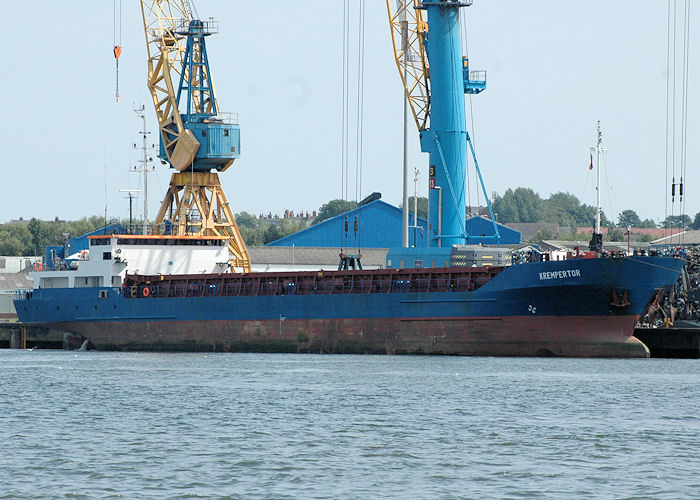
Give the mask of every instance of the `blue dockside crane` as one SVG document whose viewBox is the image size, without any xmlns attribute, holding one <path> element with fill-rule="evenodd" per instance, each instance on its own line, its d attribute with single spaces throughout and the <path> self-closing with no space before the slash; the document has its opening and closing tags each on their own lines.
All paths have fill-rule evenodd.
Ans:
<svg viewBox="0 0 700 500">
<path fill-rule="evenodd" d="M 178 109 L 185 110 L 181 115 L 184 128 L 191 131 L 200 145 L 188 170 L 209 172 L 212 168 L 218 171 L 226 169 L 240 154 L 240 126 L 220 114 L 214 93 L 206 47 L 206 37 L 214 33 L 216 25 L 213 20 L 205 21 L 194 19 L 186 22 L 177 33 L 187 39 L 176 99 Z M 163 137 L 161 137 L 160 157 L 167 159 Z M 169 137 L 170 141 L 175 138 L 174 134 Z"/>
<path fill-rule="evenodd" d="M 470 70 L 468 59 L 463 56 L 460 26 L 460 9 L 471 5 L 473 0 L 398 0 L 393 10 L 391 0 L 387 1 L 397 64 L 420 135 L 421 151 L 429 153 L 429 246 L 434 247 L 450 247 L 455 244 L 464 244 L 476 241 L 498 243 L 500 238 L 479 168 L 471 138 L 466 128 L 464 94 L 478 94 L 486 89 L 486 72 Z M 493 223 L 494 233 L 489 236 L 470 237 L 466 230 L 466 183 L 467 147 L 473 159 Z M 427 13 L 427 23 L 423 17 L 423 12 Z"/>
</svg>

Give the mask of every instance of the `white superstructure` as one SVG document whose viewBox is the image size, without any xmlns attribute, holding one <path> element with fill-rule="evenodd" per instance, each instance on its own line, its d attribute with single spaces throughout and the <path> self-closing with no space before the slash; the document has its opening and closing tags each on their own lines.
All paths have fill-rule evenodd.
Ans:
<svg viewBox="0 0 700 500">
<path fill-rule="evenodd" d="M 230 272 L 229 262 L 230 256 L 226 237 L 202 236 L 126 235 L 89 236 L 89 249 L 80 253 L 78 259 L 69 262 L 70 269 L 31 272 L 30 277 L 34 279 L 34 288 L 113 287 L 120 287 L 126 274 L 157 275 L 180 274 L 214 274 Z"/>
</svg>

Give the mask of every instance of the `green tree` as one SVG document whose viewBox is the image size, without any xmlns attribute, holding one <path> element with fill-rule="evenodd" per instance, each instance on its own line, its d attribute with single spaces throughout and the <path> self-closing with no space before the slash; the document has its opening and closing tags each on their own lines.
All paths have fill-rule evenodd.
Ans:
<svg viewBox="0 0 700 500">
<path fill-rule="evenodd" d="M 283 234 L 280 228 L 276 224 L 272 223 L 266 227 L 263 237 L 263 244 L 266 244 L 281 238 Z"/>
<path fill-rule="evenodd" d="M 618 216 L 618 227 L 625 228 L 629 226 L 632 227 L 640 227 L 642 221 L 634 210 L 623 210 Z"/>
<path fill-rule="evenodd" d="M 282 237 L 288 236 L 306 228 L 307 227 L 305 222 L 299 221 L 283 220 L 281 224 L 281 231 Z"/>
<path fill-rule="evenodd" d="M 519 187 L 514 190 L 508 189 L 502 197 L 496 197 L 492 205 L 494 213 L 498 213 L 498 219 L 500 223 L 515 222 L 543 222 L 545 219 L 545 204 L 538 194 L 531 189 Z"/>
<path fill-rule="evenodd" d="M 651 219 L 646 219 L 642 221 L 638 227 L 643 228 L 656 228 L 657 224 Z"/>
<path fill-rule="evenodd" d="M 692 229 L 696 230 L 700 229 L 700 212 L 698 212 L 695 216 L 692 225 Z"/>
<path fill-rule="evenodd" d="M 498 214 L 497 218 L 500 223 L 520 222 L 519 214 L 513 198 L 507 190 L 504 196 L 494 196 L 492 203 L 492 208 L 495 214 Z"/>
<path fill-rule="evenodd" d="M 239 230 L 244 241 L 247 246 L 262 246 L 264 243 L 264 230 L 260 230 L 259 228 L 253 228 L 245 226 L 239 226 Z"/>
<path fill-rule="evenodd" d="M 75 221 L 41 221 L 35 218 L 31 219 L 28 223 L 17 223 L 0 225 L 0 247 L 5 255 L 43 255 L 45 247 L 49 245 L 61 245 L 65 243 L 66 239 L 81 235 L 92 231 L 104 225 L 104 217 L 92 216 Z"/>
<path fill-rule="evenodd" d="M 665 228 L 687 228 L 693 222 L 689 216 L 685 214 L 680 215 L 675 215 L 669 216 L 663 221 L 662 226 Z"/>
<path fill-rule="evenodd" d="M 0 255 L 7 256 L 16 256 L 23 255 L 24 247 L 25 246 L 23 242 L 9 231 L 4 230 L 0 232 Z"/>
<path fill-rule="evenodd" d="M 7 224 L 0 226 L 0 230 L 6 233 L 7 240 L 14 240 L 14 243 L 6 246 L 2 255 L 14 255 L 18 256 L 23 255 L 33 255 L 32 241 L 32 237 L 27 224 L 21 223 L 16 224 Z M 5 241 L 5 235 L 0 236 L 0 241 Z"/>
<path fill-rule="evenodd" d="M 546 207 L 546 221 L 549 222 L 557 223 L 561 226 L 567 226 L 576 227 L 587 224 L 595 215 L 595 208 L 585 204 L 581 204 L 577 197 L 567 192 L 558 192 L 553 194 L 544 202 Z"/>
<path fill-rule="evenodd" d="M 640 235 L 636 235 L 636 241 L 646 242 L 650 242 L 655 240 L 658 239 L 658 236 L 651 234 L 644 234 Z"/>
<path fill-rule="evenodd" d="M 299 231 L 307 227 L 305 221 L 296 221 L 281 219 L 259 219 L 246 212 L 239 212 L 235 217 L 244 242 L 249 246 L 261 246 L 270 242 Z"/>
<path fill-rule="evenodd" d="M 69 238 L 79 236 L 105 226 L 105 221 L 103 216 L 92 216 L 90 217 L 85 217 L 76 221 L 71 221 L 61 224 L 61 233 L 67 233 Z"/>
<path fill-rule="evenodd" d="M 249 213 L 244 211 L 236 214 L 235 215 L 236 222 L 239 227 L 255 228 L 258 224 L 258 219 Z"/>
<path fill-rule="evenodd" d="M 45 230 L 44 230 L 42 222 L 36 218 L 32 218 L 28 224 L 28 228 L 31 235 L 31 243 L 32 253 L 35 255 L 41 255 L 45 246 L 47 245 Z"/>
<path fill-rule="evenodd" d="M 607 236 L 604 238 L 608 241 L 622 241 L 626 240 L 626 236 L 624 232 L 619 228 L 615 228 L 610 231 L 609 231 Z"/>
<path fill-rule="evenodd" d="M 358 206 L 357 202 L 338 199 L 334 199 L 321 206 L 317 216 L 313 222 L 315 224 L 319 223 L 326 219 L 334 217 L 350 210 Z"/>
<path fill-rule="evenodd" d="M 539 243 L 545 240 L 550 240 L 555 237 L 554 233 L 548 228 L 543 228 L 533 235 L 530 239 L 530 243 Z"/>
<path fill-rule="evenodd" d="M 600 218 L 600 226 L 605 227 L 614 228 L 615 226 L 614 222 L 610 221 L 601 209 Z M 595 228 L 595 209 L 594 207 L 590 218 L 583 224 L 580 226 L 586 227 Z"/>
<path fill-rule="evenodd" d="M 427 218 L 428 216 L 428 211 L 429 201 L 427 197 L 417 197 L 418 217 Z M 410 216 L 412 219 L 414 210 L 414 201 L 415 197 L 411 196 L 413 197 L 409 197 L 409 204 L 408 202 Z M 399 209 L 403 209 L 403 200 L 399 205 Z"/>
</svg>

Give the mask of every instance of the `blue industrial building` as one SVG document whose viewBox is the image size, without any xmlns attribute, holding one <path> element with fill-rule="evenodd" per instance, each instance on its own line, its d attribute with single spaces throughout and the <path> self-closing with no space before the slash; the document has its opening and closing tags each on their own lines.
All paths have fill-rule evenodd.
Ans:
<svg viewBox="0 0 700 500">
<path fill-rule="evenodd" d="M 469 236 L 468 240 L 468 244 L 476 244 L 480 243 L 489 244 L 494 244 L 493 238 L 494 234 L 494 228 L 493 223 L 490 219 L 479 216 L 476 216 L 466 220 L 466 231 Z M 518 231 L 503 225 L 496 223 L 500 237 L 500 245 L 521 244 L 521 233 Z"/>
<path fill-rule="evenodd" d="M 328 247 L 336 246 L 348 248 L 395 248 L 401 246 L 402 234 L 402 210 L 381 200 L 374 200 L 348 212 L 326 220 L 316 225 L 269 243 L 268 246 Z M 468 244 L 493 243 L 494 228 L 491 221 L 482 217 L 474 217 L 467 220 L 467 232 L 470 236 Z M 426 248 L 427 227 L 428 221 L 419 216 L 416 232 L 411 228 L 409 232 L 409 244 L 418 248 Z M 497 223 L 502 244 L 518 244 L 522 241 L 520 232 Z M 354 233 L 354 223 L 356 214 L 358 222 L 358 234 Z M 347 218 L 348 227 L 347 238 L 345 231 L 345 222 Z M 413 214 L 410 215 L 410 224 L 413 225 Z M 414 246 L 414 233 L 417 240 Z"/>
<path fill-rule="evenodd" d="M 298 232 L 269 243 L 268 246 L 328 247 L 341 246 L 349 249 L 356 248 L 385 248 L 402 246 L 402 210 L 381 200 L 374 200 L 343 214 L 325 220 L 320 223 Z M 409 244 L 414 246 L 414 232 L 416 235 L 415 246 L 426 247 L 427 220 L 419 217 L 416 232 L 411 228 L 409 232 Z M 356 215 L 358 222 L 358 231 L 355 235 L 354 224 Z M 410 224 L 413 225 L 413 214 L 410 214 Z M 346 238 L 345 225 L 346 217 L 348 229 Z"/>
</svg>

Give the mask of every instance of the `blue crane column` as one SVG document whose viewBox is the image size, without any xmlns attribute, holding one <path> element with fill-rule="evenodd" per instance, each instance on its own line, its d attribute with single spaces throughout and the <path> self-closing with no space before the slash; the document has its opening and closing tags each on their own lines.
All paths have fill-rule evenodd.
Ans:
<svg viewBox="0 0 700 500">
<path fill-rule="evenodd" d="M 177 33 L 187 37 L 187 41 L 176 98 L 178 110 L 183 97 L 186 101 L 185 110 L 180 112 L 185 129 L 191 130 L 200 145 L 192 164 L 188 169 L 196 172 L 223 171 L 235 160 L 240 157 L 240 129 L 239 125 L 223 118 L 220 114 L 214 92 L 207 52 L 205 37 L 214 33 L 213 21 L 192 20 Z M 167 156 L 162 136 L 161 137 L 159 158 L 166 160 Z M 175 138 L 174 134 L 169 139 Z"/>
<path fill-rule="evenodd" d="M 430 234 L 429 243 L 431 247 L 448 246 L 466 243 L 465 212 L 465 178 L 466 174 L 467 136 L 464 103 L 464 92 L 477 93 L 485 88 L 485 82 L 469 82 L 468 62 L 462 55 L 459 16 L 459 8 L 470 5 L 472 1 L 442 0 L 423 0 L 421 8 L 428 12 L 428 31 L 424 38 L 429 63 L 430 93 L 430 128 L 421 132 L 421 150 L 429 154 L 429 210 Z"/>
</svg>

